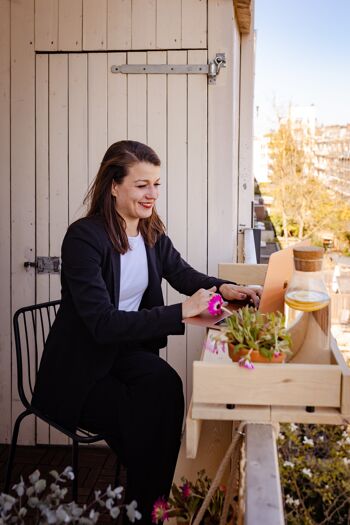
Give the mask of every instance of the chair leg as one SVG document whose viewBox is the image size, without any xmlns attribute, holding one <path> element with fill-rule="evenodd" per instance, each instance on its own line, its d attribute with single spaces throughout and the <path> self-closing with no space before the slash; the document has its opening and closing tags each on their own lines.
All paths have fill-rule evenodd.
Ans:
<svg viewBox="0 0 350 525">
<path fill-rule="evenodd" d="M 73 440 L 72 449 L 72 465 L 74 476 L 73 482 L 72 485 L 72 495 L 73 501 L 77 502 L 78 498 L 78 471 L 79 449 L 79 442 L 75 440 Z"/>
<path fill-rule="evenodd" d="M 8 460 L 7 464 L 5 481 L 4 490 L 5 494 L 9 492 L 12 471 L 14 458 L 16 450 L 18 436 L 21 422 L 27 416 L 32 413 L 30 410 L 26 410 L 20 414 L 17 418 L 13 430 L 12 437 Z"/>
</svg>

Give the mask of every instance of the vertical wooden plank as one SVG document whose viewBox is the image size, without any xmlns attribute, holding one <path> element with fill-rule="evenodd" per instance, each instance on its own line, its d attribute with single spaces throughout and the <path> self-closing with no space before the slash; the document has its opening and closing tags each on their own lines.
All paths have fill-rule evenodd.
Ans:
<svg viewBox="0 0 350 525">
<path fill-rule="evenodd" d="M 1 416 L 0 435 L 0 443 L 9 443 L 11 432 L 11 373 L 8 373 L 11 369 L 11 260 L 10 256 L 11 244 L 10 187 L 11 182 L 10 149 L 10 0 L 0 0 L 0 116 L 0 148 L 1 170 L 0 215 L 0 291 L 1 295 L 0 314 L 0 409 Z"/>
<path fill-rule="evenodd" d="M 107 0 L 83 0 L 83 50 L 102 50 L 107 48 Z"/>
<path fill-rule="evenodd" d="M 147 115 L 146 94 L 147 82 L 146 75 L 140 74 L 129 74 L 128 79 L 128 139 L 147 143 Z M 128 64 L 145 64 L 147 57 L 145 52 L 132 52 L 128 54 Z"/>
<path fill-rule="evenodd" d="M 182 48 L 207 48 L 207 0 L 182 0 Z M 232 18 L 227 21 L 232 23 Z M 213 0 L 208 0 L 209 2 L 213 2 Z"/>
<path fill-rule="evenodd" d="M 207 163 L 207 75 L 188 75 L 188 189 L 187 212 L 188 235 L 187 240 L 187 261 L 195 268 L 203 273 L 207 273 Z M 187 399 L 191 399 L 192 391 L 192 360 L 199 359 L 205 334 L 205 330 L 199 327 L 187 326 Z M 202 50 L 188 52 L 188 64 L 205 64 L 207 60 L 207 52 Z"/>
<path fill-rule="evenodd" d="M 125 64 L 127 59 L 126 53 L 108 53 L 108 135 L 107 141 L 109 146 L 113 143 L 127 138 L 127 75 L 121 74 L 115 74 L 111 73 L 111 69 L 112 65 L 116 65 Z"/>
<path fill-rule="evenodd" d="M 276 441 L 272 425 L 264 424 L 247 424 L 246 429 L 246 466 L 245 493 L 245 525 L 254 525 L 258 523 L 262 523 L 278 525 L 285 525 L 278 462 Z"/>
<path fill-rule="evenodd" d="M 148 145 L 153 148 L 161 159 L 161 187 L 160 196 L 157 202 L 157 210 L 163 221 L 166 225 L 167 219 L 167 126 L 166 116 L 167 108 L 167 76 L 160 74 L 149 74 L 147 78 L 147 129 Z M 165 51 L 147 52 L 147 64 L 166 64 L 167 57 Z"/>
<path fill-rule="evenodd" d="M 239 175 L 238 202 L 239 206 L 238 213 L 238 228 L 242 229 L 251 227 L 251 203 L 254 198 L 253 156 L 253 118 L 254 96 L 254 69 L 255 39 L 254 30 L 247 34 L 241 35 L 241 52 L 240 59 L 241 63 L 240 72 L 240 90 L 239 147 Z M 254 27 L 254 20 L 252 20 L 252 27 Z M 252 10 L 252 18 L 254 15 L 254 10 Z"/>
<path fill-rule="evenodd" d="M 240 44 L 241 38 L 236 18 L 233 22 L 233 45 L 231 49 L 233 48 L 233 60 L 232 64 L 233 72 L 233 135 L 232 139 L 233 145 L 233 168 L 232 191 L 234 197 L 232 206 L 233 206 L 233 233 L 232 237 L 233 255 L 233 260 L 237 260 L 238 227 L 239 199 L 238 190 L 239 168 L 239 155 L 240 133 L 240 80 L 241 72 L 240 68 L 241 52 Z M 255 259 L 247 262 L 256 262 L 256 254 Z M 251 208 L 250 204 L 246 204 L 246 207 Z"/>
<path fill-rule="evenodd" d="M 233 112 L 233 52 L 232 48 L 233 36 L 233 3 L 222 0 L 209 0 L 208 7 L 208 56 L 213 57 L 218 50 L 226 53 L 227 67 L 221 70 L 217 78 L 216 85 L 208 86 L 208 273 L 216 276 L 218 262 L 231 262 L 236 255 L 236 231 L 237 195 L 234 191 L 238 175 L 234 168 L 233 135 L 235 116 Z"/>
<path fill-rule="evenodd" d="M 156 41 L 156 0 L 132 0 L 132 49 L 154 49 Z"/>
<path fill-rule="evenodd" d="M 82 25 L 83 9 L 82 0 L 59 0 L 59 8 L 58 39 L 58 50 L 63 51 L 77 51 L 82 50 Z"/>
<path fill-rule="evenodd" d="M 188 198 L 187 191 L 187 75 L 177 74 L 168 76 L 168 155 L 168 233 L 175 246 L 180 252 L 183 258 L 187 259 L 187 202 Z M 168 340 L 168 362 L 177 370 L 183 381 L 185 395 L 187 390 L 186 379 L 186 335 L 181 336 L 171 336 Z M 168 63 L 175 64 L 187 64 L 187 51 L 168 51 Z M 168 285 L 168 303 L 171 304 L 184 301 L 184 297 Z"/>
<path fill-rule="evenodd" d="M 48 54 L 37 54 L 36 59 L 36 168 L 36 256 L 47 256 L 49 253 L 49 146 L 48 142 L 49 132 L 48 128 L 49 118 L 49 106 L 48 95 L 49 75 Z M 49 274 L 37 275 L 36 284 L 36 302 L 39 303 L 49 301 Z M 49 443 L 49 426 L 38 418 L 36 424 L 37 443 Z M 38 350 L 40 360 L 43 348 L 41 346 Z"/>
<path fill-rule="evenodd" d="M 49 183 L 50 205 L 49 214 L 50 256 L 60 256 L 61 246 L 68 224 L 68 88 L 68 54 L 50 55 L 49 64 L 49 149 L 50 153 L 49 162 L 50 179 Z M 50 299 L 52 300 L 60 298 L 60 280 L 59 275 L 50 275 Z M 50 443 L 63 444 L 67 443 L 67 438 L 61 433 L 50 427 Z"/>
<path fill-rule="evenodd" d="M 108 9 L 107 22 L 107 49 L 115 50 L 130 49 L 131 45 L 131 0 L 108 0 L 108 4 L 107 11 Z"/>
<path fill-rule="evenodd" d="M 56 51 L 58 48 L 58 0 L 35 0 L 35 51 Z"/>
<path fill-rule="evenodd" d="M 87 131 L 87 54 L 77 54 L 71 53 L 68 58 L 68 106 L 69 110 L 68 121 L 69 136 L 68 151 L 69 195 L 68 220 L 70 223 L 84 215 L 85 210 L 83 204 L 83 200 L 88 188 L 88 149 L 87 140 L 88 136 Z"/>
<path fill-rule="evenodd" d="M 88 163 L 89 185 L 95 177 L 107 147 L 107 54 L 103 53 L 90 53 L 88 56 Z"/>
<path fill-rule="evenodd" d="M 166 75 L 160 75 L 147 75 L 147 129 L 148 145 L 156 151 L 161 161 L 161 180 L 160 195 L 157 204 L 157 211 L 166 226 L 167 220 L 167 116 L 167 79 Z M 147 52 L 147 64 L 166 64 L 167 57 L 165 51 Z M 167 349 L 163 348 L 160 352 L 161 357 L 167 359 Z M 162 284 L 163 294 L 166 300 L 166 283 Z"/>
<path fill-rule="evenodd" d="M 11 284 L 12 288 L 12 313 L 22 306 L 33 304 L 35 300 L 35 273 L 33 268 L 26 271 L 23 266 L 24 261 L 30 261 L 34 260 L 35 235 L 35 82 L 34 31 L 34 0 L 18 0 L 11 3 L 11 214 L 12 236 L 11 248 L 12 270 Z M 12 374 L 12 422 L 23 409 L 18 397 L 16 385 L 17 376 L 13 343 Z M 34 435 L 35 427 L 34 418 L 28 418 L 22 423 L 19 444 L 34 444 Z"/>
<path fill-rule="evenodd" d="M 181 0 L 162 0 L 157 2 L 156 31 L 156 47 L 164 49 L 175 49 L 181 47 Z"/>
</svg>

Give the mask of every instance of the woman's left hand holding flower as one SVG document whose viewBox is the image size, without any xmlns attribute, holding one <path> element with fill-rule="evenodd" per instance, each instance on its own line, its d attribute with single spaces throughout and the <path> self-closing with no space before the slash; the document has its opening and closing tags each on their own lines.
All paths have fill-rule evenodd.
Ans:
<svg viewBox="0 0 350 525">
<path fill-rule="evenodd" d="M 252 304 L 257 308 L 259 304 L 262 291 L 262 287 L 258 286 L 244 286 L 236 285 L 228 283 L 225 283 L 220 286 L 219 291 L 222 296 L 225 300 L 231 301 L 236 300 L 244 300 L 249 299 Z"/>
</svg>

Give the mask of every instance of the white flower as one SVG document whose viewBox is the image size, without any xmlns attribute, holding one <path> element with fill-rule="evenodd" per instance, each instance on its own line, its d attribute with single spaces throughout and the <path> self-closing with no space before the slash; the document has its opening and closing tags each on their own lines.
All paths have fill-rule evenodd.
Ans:
<svg viewBox="0 0 350 525">
<path fill-rule="evenodd" d="M 99 517 L 99 513 L 97 512 L 93 509 L 91 509 L 89 514 L 89 518 L 94 522 L 92 523 L 97 523 Z"/>
<path fill-rule="evenodd" d="M 347 436 L 348 438 L 348 433 L 346 430 L 342 432 L 342 437 L 346 438 Z"/>
<path fill-rule="evenodd" d="M 324 436 L 322 435 L 320 435 L 318 439 L 320 440 L 318 441 L 324 442 Z"/>
<path fill-rule="evenodd" d="M 22 497 L 24 495 L 25 491 L 25 485 L 22 477 L 21 475 L 21 479 L 20 483 L 16 484 L 12 487 L 15 492 L 17 493 L 18 497 Z"/>
<path fill-rule="evenodd" d="M 142 516 L 141 516 L 140 512 L 136 510 L 137 504 L 137 503 L 134 499 L 130 504 L 125 506 L 127 511 L 127 516 L 130 522 L 134 523 L 136 519 L 137 520 L 141 519 Z"/>
<path fill-rule="evenodd" d="M 311 438 L 307 438 L 305 435 L 303 438 L 303 444 L 313 447 L 314 445 L 314 443 L 312 439 Z"/>
<path fill-rule="evenodd" d="M 284 434 L 280 432 L 278 435 L 278 437 L 282 442 L 285 438 L 285 435 Z"/>
<path fill-rule="evenodd" d="M 49 525 L 57 523 L 57 519 L 55 511 L 51 510 L 47 508 L 43 508 L 41 512 L 43 517 L 44 515 L 46 519 L 46 521 Z"/>
<path fill-rule="evenodd" d="M 63 476 L 67 477 L 67 479 L 73 480 L 75 476 L 73 470 L 71 466 L 67 466 L 64 470 L 62 474 Z"/>
<path fill-rule="evenodd" d="M 349 464 L 350 466 L 350 459 L 345 457 L 343 459 L 344 464 L 348 466 Z"/>
<path fill-rule="evenodd" d="M 120 509 L 118 507 L 114 507 L 110 509 L 110 514 L 113 519 L 115 519 L 119 516 L 120 512 Z"/>
<path fill-rule="evenodd" d="M 293 506 L 297 507 L 301 504 L 300 503 L 299 499 L 294 499 L 292 496 L 288 495 L 286 497 L 286 504 L 290 505 L 288 506 Z"/>
<path fill-rule="evenodd" d="M 37 468 L 29 477 L 29 480 L 33 485 L 39 480 L 40 476 L 40 472 Z"/>
<path fill-rule="evenodd" d="M 0 495 L 0 508 L 2 508 L 5 513 L 11 511 L 12 508 L 16 502 L 16 499 L 8 494 L 2 493 Z"/>
<path fill-rule="evenodd" d="M 283 464 L 283 466 L 288 467 L 294 468 L 292 467 L 294 467 L 294 463 L 293 463 L 289 461 L 285 461 Z"/>
<path fill-rule="evenodd" d="M 58 519 L 65 523 L 69 523 L 71 521 L 71 517 L 69 515 L 63 507 L 64 506 L 59 506 L 56 512 L 56 515 Z"/>
<path fill-rule="evenodd" d="M 49 473 L 53 478 L 57 480 L 59 479 L 59 475 L 57 471 L 55 470 L 50 471 Z"/>
<path fill-rule="evenodd" d="M 28 499 L 28 505 L 32 508 L 33 508 L 37 507 L 39 503 L 39 499 L 37 497 L 33 496 L 29 498 Z"/>
<path fill-rule="evenodd" d="M 345 440 L 345 444 L 349 445 L 350 443 L 350 436 L 347 436 Z"/>
<path fill-rule="evenodd" d="M 44 479 L 39 479 L 39 480 L 35 482 L 34 487 L 36 493 L 39 494 L 45 490 L 46 486 L 46 480 Z"/>
<path fill-rule="evenodd" d="M 121 486 L 117 487 L 114 489 L 111 488 L 111 486 L 110 484 L 107 488 L 107 495 L 108 497 L 113 499 L 116 497 L 120 500 L 122 496 L 121 495 L 124 489 Z"/>
<path fill-rule="evenodd" d="M 110 511 L 114 504 L 114 499 L 112 498 L 108 498 L 106 501 L 106 508 Z"/>
<path fill-rule="evenodd" d="M 25 507 L 21 507 L 18 513 L 18 514 L 20 517 L 24 517 L 27 513 L 27 509 Z"/>
<path fill-rule="evenodd" d="M 291 423 L 290 425 L 290 429 L 293 433 L 294 432 L 298 429 L 298 425 L 294 424 L 296 423 Z"/>
<path fill-rule="evenodd" d="M 311 478 L 312 476 L 311 470 L 307 468 L 303 468 L 302 471 L 303 474 Z"/>
</svg>

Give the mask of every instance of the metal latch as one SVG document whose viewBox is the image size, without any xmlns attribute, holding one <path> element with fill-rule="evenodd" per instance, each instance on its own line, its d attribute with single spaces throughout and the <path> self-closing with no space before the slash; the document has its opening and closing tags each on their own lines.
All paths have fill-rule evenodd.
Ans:
<svg viewBox="0 0 350 525">
<path fill-rule="evenodd" d="M 209 84 L 216 84 L 216 76 L 219 74 L 221 67 L 226 67 L 226 62 L 225 53 L 217 53 L 214 60 L 211 61 L 207 64 L 146 64 L 148 65 L 140 64 L 132 64 L 114 65 L 110 68 L 112 73 L 132 74 L 207 74 Z"/>
<path fill-rule="evenodd" d="M 31 262 L 27 261 L 24 264 L 24 268 L 28 268 L 32 267 L 35 268 L 37 273 L 44 273 L 55 274 L 60 272 L 60 258 L 53 256 L 54 257 L 37 256 L 35 262 Z"/>
</svg>

